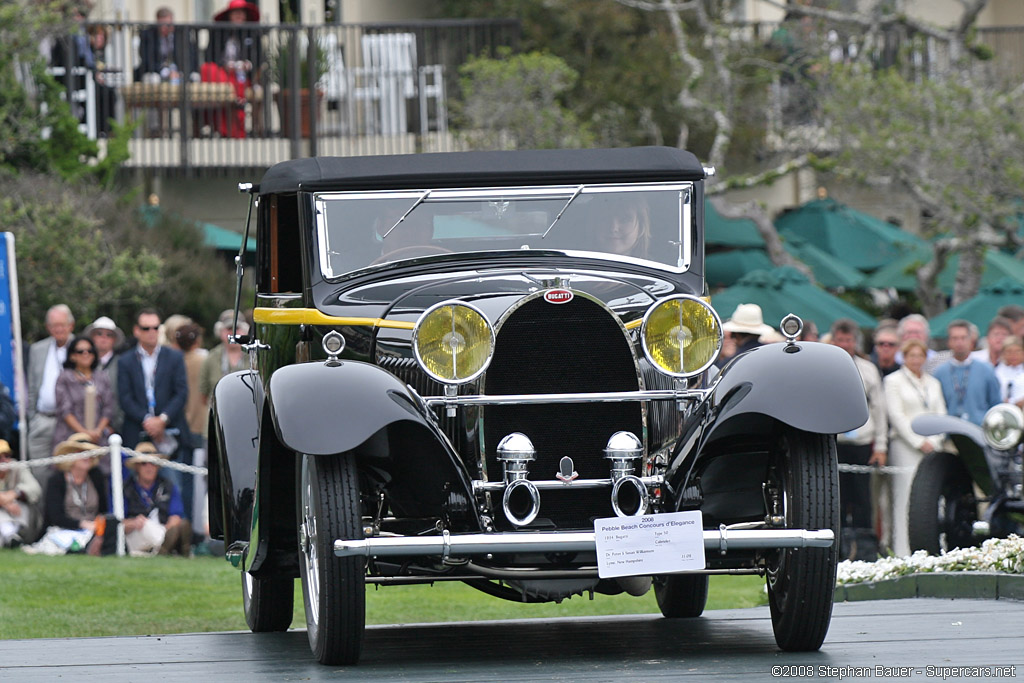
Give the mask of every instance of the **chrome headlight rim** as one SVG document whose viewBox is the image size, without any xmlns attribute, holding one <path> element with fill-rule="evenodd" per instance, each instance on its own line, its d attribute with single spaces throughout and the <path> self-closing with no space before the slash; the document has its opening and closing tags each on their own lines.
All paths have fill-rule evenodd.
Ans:
<svg viewBox="0 0 1024 683">
<path fill-rule="evenodd" d="M 724 338 L 722 322 L 716 310 L 706 301 L 700 297 L 688 294 L 677 294 L 657 300 L 648 310 L 643 318 L 640 330 L 640 340 L 644 355 L 648 362 L 659 372 L 671 377 L 684 379 L 696 376 L 708 370 L 718 358 L 722 349 Z M 654 358 L 647 344 L 647 329 L 650 318 L 660 307 L 674 300 L 692 301 L 705 308 L 713 317 L 718 334 L 717 346 L 707 362 L 698 369 L 687 372 L 672 372 L 662 367 Z"/>
<path fill-rule="evenodd" d="M 986 443 L 994 449 L 1002 451 L 1011 450 L 1019 444 L 1024 433 L 1024 411 L 1013 403 L 1000 403 L 987 410 L 982 421 L 982 430 Z M 1015 423 L 1008 428 L 1006 435 L 1000 438 L 995 435 L 992 423 L 994 415 L 1007 415 Z M 998 426 L 1003 429 L 1002 420 Z"/>
<path fill-rule="evenodd" d="M 413 328 L 411 341 L 414 356 L 420 368 L 431 378 L 445 385 L 456 386 L 471 382 L 478 378 L 487 370 L 494 354 L 496 336 L 493 324 L 479 308 L 467 302 L 455 299 L 440 302 L 429 307 L 419 316 Z M 468 376 L 454 379 L 443 377 L 431 371 L 420 354 L 418 341 L 423 322 L 436 310 L 451 306 L 459 306 L 464 307 L 479 315 L 486 325 L 489 337 L 489 351 L 485 360 L 477 370 Z"/>
</svg>

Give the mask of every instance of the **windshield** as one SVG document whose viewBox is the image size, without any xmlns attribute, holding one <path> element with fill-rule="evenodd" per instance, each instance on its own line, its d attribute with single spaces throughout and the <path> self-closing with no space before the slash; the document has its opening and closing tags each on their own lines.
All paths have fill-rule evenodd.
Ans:
<svg viewBox="0 0 1024 683">
<path fill-rule="evenodd" d="M 650 262 L 681 271 L 690 267 L 691 183 L 685 183 L 632 185 L 595 185 L 449 190 L 424 190 L 318 194 L 317 201 L 321 270 L 328 279 L 373 266 L 403 260 L 452 253 L 472 253 L 517 250 L 555 250 L 623 260 Z"/>
</svg>

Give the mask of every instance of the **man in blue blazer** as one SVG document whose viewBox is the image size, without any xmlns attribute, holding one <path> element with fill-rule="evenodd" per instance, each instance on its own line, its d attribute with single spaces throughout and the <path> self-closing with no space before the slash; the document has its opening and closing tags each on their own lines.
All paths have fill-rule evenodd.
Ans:
<svg viewBox="0 0 1024 683">
<path fill-rule="evenodd" d="M 187 375 L 181 351 L 158 345 L 161 317 L 155 309 L 147 308 L 138 312 L 133 330 L 137 345 L 117 358 L 117 377 L 119 400 L 124 416 L 122 431 L 124 445 L 132 449 L 142 440 L 149 440 L 170 458 L 191 465 L 192 450 L 190 436 L 184 410 L 188 395 Z M 164 475 L 176 482 L 182 491 L 186 514 L 190 516 L 192 501 L 192 477 L 184 477 L 176 470 L 168 468 Z"/>
</svg>

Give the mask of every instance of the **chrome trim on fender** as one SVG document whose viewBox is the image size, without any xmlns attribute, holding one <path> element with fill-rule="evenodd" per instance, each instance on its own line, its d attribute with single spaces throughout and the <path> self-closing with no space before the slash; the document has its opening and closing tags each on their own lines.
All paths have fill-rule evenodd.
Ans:
<svg viewBox="0 0 1024 683">
<path fill-rule="evenodd" d="M 596 552 L 595 532 L 519 532 L 452 535 L 446 531 L 442 535 L 425 537 L 378 537 L 356 540 L 335 540 L 334 553 L 338 557 L 355 556 L 377 557 L 388 556 L 417 556 L 440 555 L 444 557 L 497 553 Z M 831 547 L 835 540 L 833 530 L 775 529 L 745 530 L 732 529 L 728 533 L 728 549 L 761 549 Z M 703 531 L 705 550 L 721 551 L 724 533 L 717 529 Z"/>
</svg>

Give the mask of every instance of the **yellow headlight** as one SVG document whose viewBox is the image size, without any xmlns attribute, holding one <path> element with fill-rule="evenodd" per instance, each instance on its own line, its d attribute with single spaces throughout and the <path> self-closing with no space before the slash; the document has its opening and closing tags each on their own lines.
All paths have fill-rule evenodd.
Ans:
<svg viewBox="0 0 1024 683">
<path fill-rule="evenodd" d="M 646 315 L 641 330 L 642 345 L 647 358 L 661 371 L 676 377 L 685 377 L 697 374 L 708 368 L 716 360 L 721 348 L 723 335 L 721 323 L 715 311 L 705 301 L 686 295 L 680 295 L 663 300 L 650 309 Z"/>
<path fill-rule="evenodd" d="M 417 322 L 413 332 L 413 350 L 418 361 L 426 373 L 442 383 L 457 384 L 470 381 L 478 376 L 486 369 L 493 353 L 495 339 L 493 329 L 483 314 L 472 306 L 459 302 L 444 302 L 428 309 Z"/>
</svg>

